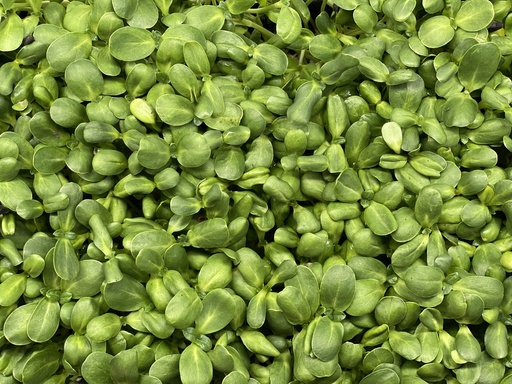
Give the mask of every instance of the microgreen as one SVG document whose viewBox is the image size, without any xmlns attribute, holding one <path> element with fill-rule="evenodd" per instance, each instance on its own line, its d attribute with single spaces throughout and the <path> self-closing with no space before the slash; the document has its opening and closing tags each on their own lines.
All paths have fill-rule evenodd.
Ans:
<svg viewBox="0 0 512 384">
<path fill-rule="evenodd" d="M 503 383 L 512 382 L 509 326 L 512 322 L 512 217 L 511 10 L 510 1 L 470 0 L 225 0 L 74 0 L 70 1 L 0 0 L 0 363 L 0 382 L 12 383 L 214 383 Z"/>
</svg>

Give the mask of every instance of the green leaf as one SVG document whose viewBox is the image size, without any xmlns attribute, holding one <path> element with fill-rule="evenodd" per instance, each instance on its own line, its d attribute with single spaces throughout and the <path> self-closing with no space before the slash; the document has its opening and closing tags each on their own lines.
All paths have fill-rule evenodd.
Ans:
<svg viewBox="0 0 512 384">
<path fill-rule="evenodd" d="M 478 200 L 472 200 L 464 206 L 461 212 L 461 219 L 463 223 L 470 227 L 479 228 L 486 224 L 491 219 L 491 215 L 488 207 L 484 204 Z"/>
<path fill-rule="evenodd" d="M 456 93 L 449 96 L 445 104 L 444 103 L 443 120 L 444 124 L 448 127 L 466 127 L 472 123 L 475 119 L 479 110 L 477 102 L 467 94 L 463 93 Z"/>
<path fill-rule="evenodd" d="M 191 122 L 194 118 L 194 107 L 191 101 L 182 96 L 173 94 L 164 94 L 157 99 L 156 106 L 156 111 L 161 120 L 165 123 L 174 126 L 180 126 Z"/>
<path fill-rule="evenodd" d="M 48 379 L 58 370 L 61 365 L 61 354 L 59 351 L 49 348 L 32 353 L 24 365 L 22 371 L 23 382 L 29 384 L 38 384 L 44 382 Z"/>
<path fill-rule="evenodd" d="M 24 36 L 24 28 L 22 19 L 20 18 L 18 14 L 13 12 L 8 14 L 0 23 L 0 51 L 4 52 L 8 52 L 13 51 L 20 47 L 22 43 Z"/>
<path fill-rule="evenodd" d="M 336 311 L 345 311 L 351 304 L 355 295 L 355 291 L 356 279 L 354 273 L 351 268 L 345 265 L 332 265 L 323 275 L 320 286 L 320 302 L 325 308 L 332 309 Z"/>
<path fill-rule="evenodd" d="M 183 216 L 191 216 L 198 212 L 202 207 L 201 203 L 198 199 L 194 197 L 188 198 L 184 198 L 180 196 L 174 196 L 171 200 L 171 211 L 176 214 Z"/>
<path fill-rule="evenodd" d="M 383 297 L 379 302 L 375 309 L 375 318 L 379 324 L 385 324 L 391 327 L 400 323 L 407 315 L 407 306 L 402 298 L 390 296 L 392 297 Z"/>
<path fill-rule="evenodd" d="M 88 31 L 92 6 L 88 4 L 76 3 L 74 2 L 69 4 L 66 8 L 66 12 L 64 16 L 62 24 L 64 28 L 72 32 L 76 32 L 85 33 Z"/>
<path fill-rule="evenodd" d="M 308 303 L 312 315 L 316 312 L 320 303 L 320 292 L 318 279 L 311 269 L 303 265 L 299 265 L 297 268 L 297 274 L 285 282 L 285 287 L 292 286 L 298 288 L 300 293 L 305 297 Z"/>
<path fill-rule="evenodd" d="M 403 243 L 411 240 L 417 235 L 418 235 L 421 229 L 421 225 L 417 222 L 415 218 L 414 211 L 407 207 L 402 207 L 397 210 L 393 212 L 398 225 L 398 229 L 391 235 L 394 240 L 400 243 Z"/>
<path fill-rule="evenodd" d="M 414 10 L 416 6 L 416 2 L 413 0 L 406 0 L 404 1 L 397 1 L 393 9 L 393 19 L 399 22 L 404 22 L 410 17 Z"/>
<path fill-rule="evenodd" d="M 83 377 L 87 382 L 91 384 L 113 384 L 114 382 L 111 377 L 110 372 L 110 364 L 113 358 L 113 356 L 104 352 L 97 351 L 92 353 L 87 357 L 82 365 L 81 369 L 81 373 Z"/>
<path fill-rule="evenodd" d="M 423 188 L 419 193 L 416 201 L 415 208 L 415 215 L 416 219 L 424 228 L 428 228 L 437 222 L 441 214 L 443 203 L 441 195 L 436 189 L 432 188 Z"/>
<path fill-rule="evenodd" d="M 210 74 L 210 63 L 207 54 L 205 50 L 200 43 L 195 41 L 185 42 L 183 49 L 183 53 L 185 62 L 190 69 L 198 76 L 206 76 Z"/>
<path fill-rule="evenodd" d="M 202 292 L 208 292 L 218 288 L 224 288 L 232 281 L 232 270 L 233 266 L 230 259 L 223 253 L 217 253 L 210 256 L 199 272 L 197 279 L 197 288 Z"/>
<path fill-rule="evenodd" d="M 382 383 L 397 384 L 401 382 L 400 376 L 398 374 L 394 369 L 385 367 L 374 371 L 368 375 L 363 378 L 360 382 L 362 384 L 377 384 Z"/>
<path fill-rule="evenodd" d="M 156 44 L 150 32 L 144 29 L 128 26 L 116 30 L 110 37 L 109 40 L 110 53 L 115 58 L 122 61 L 132 61 L 141 60 L 149 56 L 154 51 Z"/>
<path fill-rule="evenodd" d="M 427 13 L 432 14 L 434 14 L 443 10 L 445 5 L 443 0 L 422 0 L 422 5 Z"/>
<path fill-rule="evenodd" d="M 333 3 L 337 5 L 342 9 L 350 11 L 354 10 L 358 6 L 366 2 L 364 1 L 366 0 L 334 0 Z"/>
<path fill-rule="evenodd" d="M 68 153 L 66 148 L 52 146 L 42 145 L 37 145 L 34 152 L 33 162 L 34 168 L 39 172 L 43 174 L 54 174 L 62 170 L 65 166 L 65 161 L 67 157 Z"/>
<path fill-rule="evenodd" d="M 37 302 L 26 304 L 18 307 L 11 313 L 10 313 L 5 322 L 3 328 L 3 332 L 6 339 L 10 343 L 17 346 L 27 345 L 32 343 L 32 340 L 28 337 L 27 330 L 30 319 L 37 305 Z"/>
<path fill-rule="evenodd" d="M 327 317 L 321 317 L 316 326 L 313 332 L 311 343 L 312 354 L 319 359 L 325 362 L 329 361 L 338 356 L 342 344 L 344 331 L 342 323 L 334 321 Z"/>
<path fill-rule="evenodd" d="M 302 22 L 299 14 L 296 10 L 289 6 L 285 6 L 280 9 L 279 14 L 277 18 L 276 25 L 276 31 L 278 35 L 282 38 L 285 43 L 290 44 L 294 42 L 300 35 L 302 30 Z"/>
<path fill-rule="evenodd" d="M 92 48 L 92 41 L 88 35 L 76 32 L 71 32 L 56 38 L 49 46 L 46 55 L 46 57 L 51 67 L 60 72 L 64 72 L 68 65 L 77 60 L 89 58 Z"/>
<path fill-rule="evenodd" d="M 391 348 L 397 353 L 403 357 L 409 360 L 413 360 L 417 358 L 421 353 L 421 346 L 419 340 L 412 334 L 405 332 L 390 330 L 389 335 L 389 340 Z"/>
<path fill-rule="evenodd" d="M 488 42 L 474 45 L 466 51 L 459 65 L 458 77 L 461 83 L 468 92 L 483 88 L 485 85 L 495 73 L 499 65 L 501 57 L 501 53 L 499 48 L 496 44 Z"/>
<path fill-rule="evenodd" d="M 231 14 L 236 15 L 242 14 L 252 7 L 256 1 L 254 0 L 226 0 L 226 5 L 228 10 Z"/>
<path fill-rule="evenodd" d="M 258 66 L 262 68 L 265 72 L 271 75 L 279 76 L 284 74 L 288 66 L 288 58 L 284 52 L 275 46 L 265 43 L 257 45 L 254 49 L 253 54 L 253 58 L 256 59 Z"/>
<path fill-rule="evenodd" d="M 266 300 L 269 289 L 263 287 L 257 294 L 251 298 L 247 307 L 247 314 L 246 316 L 247 322 L 251 328 L 256 329 L 261 328 L 265 322 L 266 318 L 267 304 Z"/>
<path fill-rule="evenodd" d="M 117 60 L 110 54 L 110 49 L 106 46 L 100 48 L 97 55 L 96 62 L 99 70 L 104 74 L 108 76 L 115 76 L 119 75 L 121 71 L 121 67 Z M 121 88 L 125 87 L 123 84 Z"/>
<path fill-rule="evenodd" d="M 52 104 L 50 108 L 50 115 L 52 120 L 59 125 L 66 128 L 74 128 L 79 125 L 79 124 L 88 120 L 85 107 L 77 101 L 70 98 L 57 98 Z"/>
<path fill-rule="evenodd" d="M 383 297 L 385 288 L 383 284 L 376 280 L 371 278 L 367 279 L 356 280 L 356 286 L 354 299 L 345 312 L 352 316 L 360 316 L 371 313 L 375 308 L 382 297 Z"/>
<path fill-rule="evenodd" d="M 488 119 L 483 122 L 479 127 L 468 132 L 468 137 L 472 142 L 476 144 L 493 145 L 500 144 L 504 139 L 509 137 L 512 128 L 510 124 L 504 119 Z"/>
<path fill-rule="evenodd" d="M 386 65 L 381 61 L 372 57 L 364 56 L 359 59 L 359 64 L 358 68 L 364 76 L 376 82 L 386 82 L 389 75 L 389 71 Z"/>
<path fill-rule="evenodd" d="M 498 160 L 498 156 L 496 152 L 491 147 L 487 146 L 482 146 L 480 147 L 472 148 L 465 152 L 461 159 L 460 165 L 465 168 L 491 168 L 496 165 Z"/>
<path fill-rule="evenodd" d="M 439 48 L 445 45 L 451 41 L 455 34 L 455 32 L 448 17 L 439 15 L 440 16 L 435 16 L 428 19 L 421 25 L 418 31 L 418 37 L 425 46 L 429 48 Z"/>
<path fill-rule="evenodd" d="M 8 181 L 4 181 L 0 182 L 0 200 L 1 204 L 12 211 L 16 211 L 17 207 L 22 201 L 32 199 L 32 192 L 25 182 L 20 179 L 15 179 Z"/>
<path fill-rule="evenodd" d="M 373 258 L 369 258 L 361 256 L 353 256 L 348 262 L 347 264 L 353 271 L 357 279 L 361 280 L 362 279 L 370 278 L 374 279 L 383 283 L 386 281 L 386 266 L 382 262 L 378 260 Z"/>
<path fill-rule="evenodd" d="M 98 37 L 102 40 L 107 42 L 110 37 L 110 35 L 120 28 L 122 28 L 124 25 L 123 19 L 118 16 L 115 12 L 107 12 L 102 15 L 98 21 Z M 105 48 L 108 50 L 108 47 Z"/>
<path fill-rule="evenodd" d="M 397 154 L 400 154 L 401 150 L 402 143 L 403 137 L 402 129 L 398 123 L 394 122 L 386 122 L 382 127 L 382 136 L 386 144 L 391 149 Z"/>
<path fill-rule="evenodd" d="M 125 82 L 125 86 L 130 96 L 135 97 L 141 96 L 146 94 L 156 82 L 156 78 L 155 69 L 148 65 L 142 63 L 138 63 L 129 72 Z"/>
<path fill-rule="evenodd" d="M 220 288 L 209 291 L 202 301 L 204 307 L 195 321 L 197 331 L 202 334 L 209 334 L 214 333 L 222 329 L 227 325 L 228 325 L 235 315 L 235 302 L 232 295 L 227 290 Z"/>
<path fill-rule="evenodd" d="M 179 362 L 179 368 L 180 378 L 183 384 L 209 384 L 213 377 L 213 368 L 211 360 L 206 353 L 200 347 L 195 344 L 191 344 L 185 348 L 181 354 Z"/>
<path fill-rule="evenodd" d="M 169 145 L 160 137 L 156 135 L 147 135 L 141 139 L 139 143 L 139 149 L 137 152 L 137 160 L 144 168 L 151 169 L 160 169 L 167 164 L 171 157 Z"/>
<path fill-rule="evenodd" d="M 110 375 L 115 383 L 128 383 L 135 382 L 139 379 L 138 364 L 138 353 L 134 348 L 121 351 L 118 353 L 111 359 L 110 364 Z"/>
<path fill-rule="evenodd" d="M 431 118 L 427 118 L 423 123 L 422 128 L 425 133 L 439 144 L 442 144 L 446 142 L 447 138 L 446 132 L 437 119 Z"/>
<path fill-rule="evenodd" d="M 169 79 L 172 86 L 177 92 L 177 93 L 186 98 L 192 102 L 197 99 L 200 91 L 200 83 L 197 78 L 193 70 L 184 64 L 178 63 L 173 65 L 170 69 L 168 73 Z"/>
<path fill-rule="evenodd" d="M 138 8 L 139 4 L 139 0 L 112 0 L 112 5 L 115 12 L 118 16 L 125 19 L 129 19 L 133 17 L 137 8 Z"/>
<path fill-rule="evenodd" d="M 491 277 L 485 276 L 468 276 L 462 278 L 453 285 L 453 290 L 461 291 L 467 294 L 473 294 L 478 296 L 483 300 L 485 308 L 491 308 L 500 304 L 504 294 L 504 288 L 500 281 Z"/>
<path fill-rule="evenodd" d="M 371 201 L 369 206 L 365 210 L 363 215 L 366 223 L 373 233 L 379 236 L 384 236 L 390 234 L 398 229 L 398 224 L 395 218 L 390 210 L 384 205 L 374 201 Z"/>
<path fill-rule="evenodd" d="M 245 166 L 245 158 L 243 152 L 240 148 L 232 147 L 227 147 L 219 150 L 215 153 L 214 158 L 214 162 L 215 172 L 217 176 L 223 179 L 233 181 L 238 179 L 244 174 Z"/>
<path fill-rule="evenodd" d="M 25 291 L 26 287 L 27 277 L 22 274 L 16 274 L 9 277 L 4 281 L 0 285 L 0 305 L 4 307 L 8 307 L 16 303 Z"/>
<path fill-rule="evenodd" d="M 417 296 L 427 298 L 435 296 L 441 292 L 445 276 L 442 270 L 436 267 L 421 265 L 411 265 L 402 276 L 408 288 Z"/>
<path fill-rule="evenodd" d="M 192 7 L 186 15 L 185 24 L 187 24 L 195 27 L 201 31 L 207 39 L 210 39 L 213 33 L 221 29 L 225 22 L 225 18 L 224 13 L 221 8 L 211 5 L 203 5 L 199 7 Z"/>
<path fill-rule="evenodd" d="M 181 137 L 176 144 L 176 157 L 178 161 L 183 167 L 192 168 L 199 167 L 205 164 L 211 156 L 211 150 L 205 137 L 205 136 L 195 132 L 191 132 Z"/>
<path fill-rule="evenodd" d="M 71 280 L 78 276 L 79 270 L 79 263 L 78 256 L 70 240 L 65 238 L 59 238 L 55 246 L 54 255 L 55 264 L 54 267 L 56 272 L 58 276 L 64 280 Z"/>
<path fill-rule="evenodd" d="M 73 367 L 78 367 L 82 365 L 88 355 L 92 353 L 92 346 L 90 340 L 84 335 L 69 335 L 66 339 L 64 343 L 63 359 Z M 62 316 L 65 322 L 69 324 L 69 312 L 68 308 L 74 307 L 74 303 L 71 302 L 64 307 Z"/>
<path fill-rule="evenodd" d="M 280 355 L 279 351 L 262 332 L 249 329 L 247 329 L 240 332 L 240 337 L 245 347 L 250 351 L 254 353 L 259 354 L 266 356 L 276 357 Z"/>
<path fill-rule="evenodd" d="M 391 86 L 389 92 L 389 103 L 394 108 L 401 108 L 413 112 L 417 110 L 423 98 L 423 93 L 425 89 L 425 84 L 422 77 L 412 72 L 411 76 L 411 80 L 400 84 Z"/>
<path fill-rule="evenodd" d="M 2 181 L 8 181 L 14 179 L 17 175 L 20 169 L 20 163 L 13 157 L 5 157 L 1 159 L 0 160 L 0 166 L 2 169 L 2 173 L 0 177 L 1 182 Z"/>
<path fill-rule="evenodd" d="M 220 218 L 215 218 L 195 224 L 187 233 L 188 242 L 194 247 L 199 248 L 218 248 L 223 246 L 229 239 L 229 232 L 226 221 Z"/>
<path fill-rule="evenodd" d="M 312 315 L 306 299 L 299 289 L 294 286 L 288 286 L 277 294 L 277 303 L 283 312 L 286 319 L 292 325 L 303 324 L 309 321 Z"/>
<path fill-rule="evenodd" d="M 441 156 L 429 151 L 424 151 L 415 155 L 410 158 L 409 163 L 417 172 L 424 176 L 438 178 L 447 166 L 447 162 Z"/>
<path fill-rule="evenodd" d="M 455 337 L 455 347 L 457 351 L 462 358 L 467 361 L 476 363 L 479 359 L 481 354 L 481 348 L 480 344 L 478 340 L 472 333 L 469 327 L 466 325 L 461 324 L 457 333 Z"/>
<path fill-rule="evenodd" d="M 137 268 L 144 272 L 151 274 L 158 274 L 164 267 L 164 261 L 162 255 L 151 249 L 147 248 L 141 250 L 137 255 L 135 261 Z"/>
<path fill-rule="evenodd" d="M 88 322 L 86 329 L 86 336 L 90 339 L 95 342 L 103 342 L 108 340 L 116 336 L 120 332 L 121 328 L 121 322 L 120 318 L 116 314 L 107 312 L 105 314 L 95 317 Z"/>
<path fill-rule="evenodd" d="M 197 41 L 206 49 L 206 40 L 204 34 L 195 26 L 183 24 L 177 24 L 172 27 L 167 29 L 161 37 L 160 45 L 156 55 L 157 63 L 166 66 L 171 62 L 184 63 L 183 52 L 183 46 L 186 41 Z"/>
<path fill-rule="evenodd" d="M 129 26 L 147 29 L 154 27 L 159 20 L 159 14 L 157 6 L 152 0 L 139 0 L 138 5 L 135 10 L 131 18 L 128 19 L 127 22 Z"/>
<path fill-rule="evenodd" d="M 512 184 L 511 180 L 505 179 L 497 182 L 493 185 L 494 193 L 493 197 L 490 202 L 490 205 L 500 205 L 504 204 L 508 200 L 512 200 Z M 485 179 L 487 180 L 487 174 Z"/>
<path fill-rule="evenodd" d="M 224 102 L 224 98 L 219 104 L 219 99 L 211 99 L 213 105 L 217 104 L 219 113 L 220 113 L 218 117 L 213 117 L 216 116 L 215 112 L 212 113 L 211 117 L 204 118 L 204 123 L 210 128 L 221 131 L 225 131 L 232 127 L 240 125 L 240 122 L 244 114 L 244 112 L 240 105 L 227 101 Z M 219 92 L 219 96 L 223 94 L 218 86 L 215 91 L 210 95 L 208 95 L 208 98 L 213 97 L 217 94 L 217 89 Z M 216 88 L 213 86 L 212 90 Z M 215 111 L 215 108 L 212 110 Z M 204 92 L 204 85 L 203 90 Z"/>
<path fill-rule="evenodd" d="M 103 296 L 108 306 L 114 310 L 123 311 L 136 311 L 145 305 L 148 299 L 146 291 L 143 285 L 132 277 L 128 275 L 125 275 L 120 281 L 108 284 L 107 283 L 103 290 Z"/>
<path fill-rule="evenodd" d="M 378 16 L 374 9 L 369 4 L 363 3 L 354 8 L 353 15 L 354 21 L 360 29 L 367 33 L 371 33 L 376 25 L 378 21 Z"/>
<path fill-rule="evenodd" d="M 494 359 L 501 359 L 507 356 L 508 352 L 508 334 L 506 325 L 501 321 L 497 321 L 493 323 L 488 325 L 484 337 L 484 343 L 486 352 Z"/>
<path fill-rule="evenodd" d="M 457 26 L 468 32 L 474 32 L 482 30 L 490 25 L 494 18 L 494 11 L 493 4 L 486 0 L 471 0 L 463 2 L 455 17 L 455 22 Z"/>
<path fill-rule="evenodd" d="M 92 162 L 92 169 L 100 175 L 107 176 L 112 176 L 121 174 L 128 166 L 127 160 L 125 156 L 122 152 L 116 150 L 110 149 L 98 149 L 94 155 Z"/>
<path fill-rule="evenodd" d="M 176 353 L 162 356 L 156 359 L 156 360 L 151 366 L 149 370 L 149 374 L 154 377 L 160 379 L 162 383 L 170 383 L 172 379 L 176 379 L 179 375 L 179 362 L 181 355 Z"/>
<path fill-rule="evenodd" d="M 45 297 L 39 301 L 30 317 L 27 327 L 27 335 L 33 342 L 42 343 L 51 339 L 57 331 L 60 323 L 60 306 L 58 302 L 55 302 Z"/>
<path fill-rule="evenodd" d="M 189 287 L 180 290 L 169 302 L 166 308 L 165 313 L 166 320 L 174 327 L 180 329 L 184 329 L 192 325 L 201 312 L 203 307 L 202 303 L 194 289 Z"/>
</svg>

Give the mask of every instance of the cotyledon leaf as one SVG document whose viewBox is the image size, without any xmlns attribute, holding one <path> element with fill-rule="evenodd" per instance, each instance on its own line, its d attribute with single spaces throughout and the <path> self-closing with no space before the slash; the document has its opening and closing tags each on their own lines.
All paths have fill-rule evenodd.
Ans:
<svg viewBox="0 0 512 384">
<path fill-rule="evenodd" d="M 424 228 L 428 228 L 435 224 L 441 215 L 441 211 L 443 204 L 442 198 L 440 193 L 435 189 L 426 187 L 421 190 L 416 201 L 415 208 L 415 213 L 416 219 Z"/>
<path fill-rule="evenodd" d="M 475 32 L 486 28 L 493 20 L 494 14 L 494 10 L 490 2 L 483 0 L 473 0 L 469 1 L 466 1 L 462 4 L 455 17 L 455 22 L 457 26 L 468 32 Z"/>
<path fill-rule="evenodd" d="M 144 29 L 130 26 L 126 26 L 116 30 L 110 37 L 109 42 L 110 52 L 114 58 L 123 61 L 134 61 L 143 59 L 150 55 L 154 51 L 156 44 L 150 32 Z"/>
<path fill-rule="evenodd" d="M 418 36 L 420 40 L 426 47 L 431 48 L 437 48 L 441 47 L 446 44 L 452 39 L 455 34 L 455 32 L 448 17 L 439 15 L 440 16 L 435 16 L 425 21 L 420 27 L 418 32 Z"/>
<path fill-rule="evenodd" d="M 218 288 L 209 292 L 203 299 L 203 308 L 196 320 L 195 319 L 197 331 L 203 334 L 210 334 L 218 331 L 225 327 L 231 321 L 235 314 L 235 301 L 232 296 L 226 289 Z"/>
<path fill-rule="evenodd" d="M 299 14 L 296 10 L 291 7 L 285 7 L 281 8 L 276 24 L 276 30 L 278 35 L 282 38 L 285 43 L 291 43 L 297 39 L 300 35 L 302 27 L 302 22 Z"/>
<path fill-rule="evenodd" d="M 349 307 L 354 297 L 356 280 L 354 273 L 351 268 L 345 265 L 333 265 L 323 275 L 320 286 L 320 302 L 324 307 L 339 311 L 342 311 Z"/>
<path fill-rule="evenodd" d="M 181 381 L 185 384 L 207 384 L 211 382 L 213 375 L 213 368 L 211 360 L 206 353 L 196 344 L 190 344 L 182 353 L 179 362 L 179 369 Z"/>
<path fill-rule="evenodd" d="M 13 51 L 19 47 L 22 43 L 24 35 L 23 22 L 19 15 L 15 13 L 11 13 L 0 22 L 0 51 L 5 52 Z"/>
<path fill-rule="evenodd" d="M 9 181 L 4 181 L 0 182 L 0 201 L 2 205 L 11 210 L 16 211 L 18 204 L 25 200 L 28 200 L 32 198 L 32 192 L 25 182 L 20 179 L 16 178 Z"/>
<path fill-rule="evenodd" d="M 49 64 L 56 70 L 60 72 L 64 72 L 68 65 L 75 61 L 75 60 L 88 58 L 92 49 L 92 41 L 88 35 L 77 32 L 73 32 L 62 35 L 53 41 L 48 48 L 46 55 Z"/>
<path fill-rule="evenodd" d="M 60 307 L 59 303 L 45 297 L 40 301 L 38 303 L 31 316 L 27 326 L 27 335 L 33 342 L 42 343 L 50 340 L 57 331 L 59 326 L 60 314 Z"/>
<path fill-rule="evenodd" d="M 470 92 L 482 88 L 496 71 L 500 62 L 501 54 L 499 47 L 495 43 L 487 42 L 489 43 L 476 44 L 467 50 L 462 59 L 459 66 L 458 77 L 462 85 Z"/>
<path fill-rule="evenodd" d="M 390 210 L 385 205 L 378 203 L 374 201 L 371 201 L 369 206 L 365 210 L 363 215 L 366 223 L 373 233 L 380 236 L 384 236 L 390 234 L 398 229 L 398 224 L 395 218 Z"/>
</svg>

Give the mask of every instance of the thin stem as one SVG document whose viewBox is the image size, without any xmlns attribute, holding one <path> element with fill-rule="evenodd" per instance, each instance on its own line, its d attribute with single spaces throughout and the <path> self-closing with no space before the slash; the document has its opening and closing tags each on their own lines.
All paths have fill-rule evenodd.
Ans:
<svg viewBox="0 0 512 384">
<path fill-rule="evenodd" d="M 245 12 L 255 14 L 267 13 L 267 12 L 277 8 L 280 8 L 281 6 L 280 2 L 278 2 L 267 6 L 259 8 L 253 9 L 249 9 Z"/>
<path fill-rule="evenodd" d="M 301 66 L 304 60 L 306 51 L 305 50 L 301 50 L 299 58 L 299 66 Z"/>
<path fill-rule="evenodd" d="M 275 35 L 274 34 L 265 28 L 251 21 L 246 19 L 243 19 L 239 21 L 233 21 L 234 24 L 238 25 L 242 25 L 253 28 L 257 30 L 263 34 L 266 38 L 271 38 Z"/>
<path fill-rule="evenodd" d="M 323 12 L 324 12 L 327 5 L 327 0 L 323 0 L 322 3 L 322 5 L 320 11 Z"/>
</svg>

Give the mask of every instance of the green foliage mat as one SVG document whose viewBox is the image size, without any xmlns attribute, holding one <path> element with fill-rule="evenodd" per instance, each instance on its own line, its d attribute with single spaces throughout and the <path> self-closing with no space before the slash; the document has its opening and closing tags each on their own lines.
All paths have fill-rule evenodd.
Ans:
<svg viewBox="0 0 512 384">
<path fill-rule="evenodd" d="M 510 0 L 84 0 L 80 1 L 0 0 L 0 384 L 132 384 L 303 384 L 419 384 L 423 383 L 512 384 L 512 178 L 512 71 L 512 4 Z"/>
</svg>

